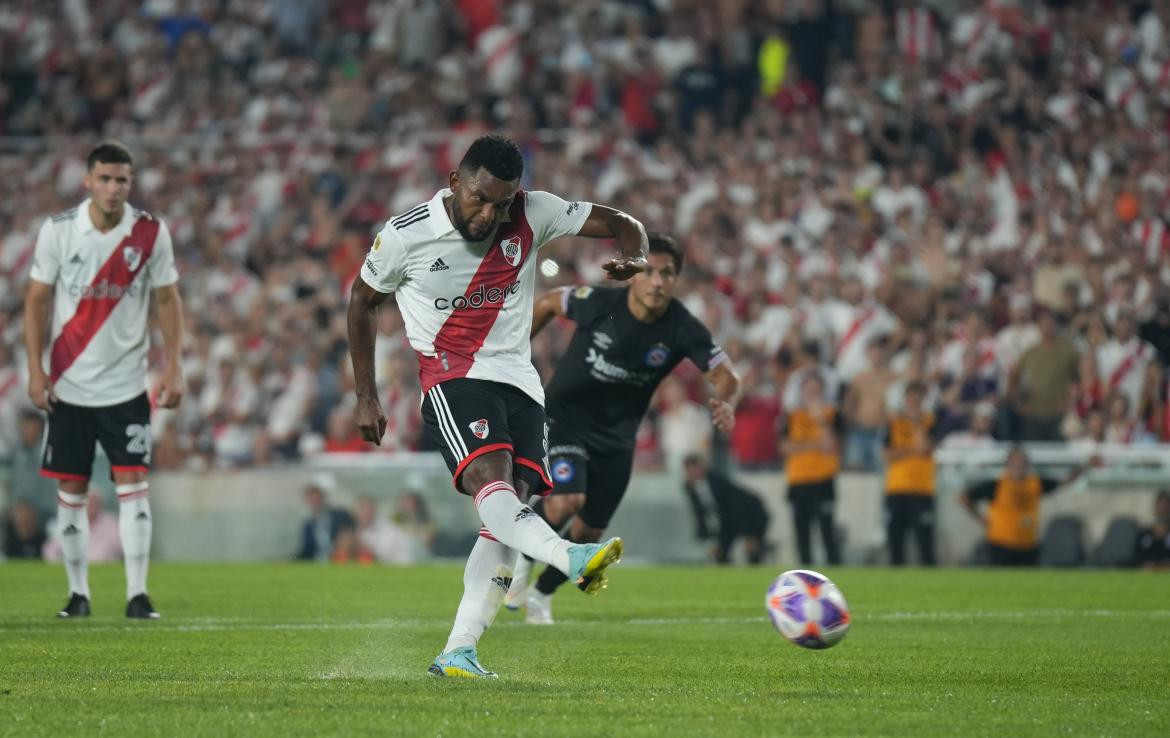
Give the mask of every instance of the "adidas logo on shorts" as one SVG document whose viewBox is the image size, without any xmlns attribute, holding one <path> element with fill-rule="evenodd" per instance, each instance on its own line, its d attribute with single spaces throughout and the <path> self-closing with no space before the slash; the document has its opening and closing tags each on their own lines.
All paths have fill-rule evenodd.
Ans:
<svg viewBox="0 0 1170 738">
<path fill-rule="evenodd" d="M 450 269 L 440 257 L 433 263 L 429 269 L 430 272 L 436 272 Z"/>
</svg>

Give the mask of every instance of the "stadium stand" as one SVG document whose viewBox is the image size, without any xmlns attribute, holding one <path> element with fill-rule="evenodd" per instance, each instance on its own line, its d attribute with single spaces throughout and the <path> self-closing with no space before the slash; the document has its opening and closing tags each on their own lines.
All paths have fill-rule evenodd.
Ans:
<svg viewBox="0 0 1170 738">
<path fill-rule="evenodd" d="M 140 154 L 134 202 L 166 219 L 174 235 L 191 329 L 184 362 L 191 391 L 180 409 L 154 415 L 156 467 L 177 470 L 238 468 L 333 452 L 376 453 L 418 450 L 417 377 L 397 313 L 386 310 L 379 326 L 378 381 L 391 426 L 380 450 L 355 443 L 343 305 L 372 234 L 386 218 L 428 198 L 470 140 L 488 130 L 503 130 L 523 146 L 528 166 L 524 186 L 614 203 L 685 243 L 688 265 L 679 297 L 714 331 L 746 378 L 747 392 L 731 439 L 702 439 L 700 449 L 753 470 L 778 468 L 777 430 L 798 361 L 811 361 L 845 383 L 872 367 L 868 344 L 888 336 L 888 413 L 908 379 L 927 379 L 939 418 L 961 443 L 1028 440 L 1154 448 L 1170 440 L 1170 178 L 1170 63 L 1166 3 L 867 2 L 617 1 L 160 0 L 47 3 L 19 0 L 0 7 L 0 440 L 11 458 L 24 400 L 19 310 L 32 242 L 44 218 L 79 201 L 84 152 L 101 136 L 122 138 Z M 547 249 L 546 287 L 598 280 L 604 253 L 567 238 Z M 662 467 L 663 443 L 690 414 L 652 411 L 639 444 L 640 468 Z M 567 337 L 567 326 L 553 326 L 534 343 L 534 360 L 547 378 Z M 977 407 L 996 411 L 991 439 L 970 435 Z M 861 449 L 878 438 L 859 424 L 846 432 Z M 681 376 L 693 401 L 701 387 L 694 373 Z"/>
</svg>

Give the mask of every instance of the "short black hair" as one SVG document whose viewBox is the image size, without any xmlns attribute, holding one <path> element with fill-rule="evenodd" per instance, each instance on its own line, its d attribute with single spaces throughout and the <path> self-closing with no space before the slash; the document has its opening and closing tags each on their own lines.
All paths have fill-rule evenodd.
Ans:
<svg viewBox="0 0 1170 738">
<path fill-rule="evenodd" d="M 518 180 L 523 173 L 524 164 L 522 154 L 518 146 L 508 138 L 494 134 L 481 136 L 470 146 L 459 164 L 459 171 L 472 174 L 482 167 L 492 176 L 505 181 Z"/>
<path fill-rule="evenodd" d="M 674 238 L 668 235 L 657 232 L 651 232 L 647 234 L 648 236 L 648 249 L 650 253 L 664 253 L 670 255 L 674 263 L 677 272 L 681 273 L 684 262 L 684 253 Z"/>
<path fill-rule="evenodd" d="M 125 164 L 133 166 L 133 156 L 128 148 L 123 144 L 115 140 L 104 140 L 91 150 L 87 158 L 87 169 L 92 170 L 97 163 Z"/>
</svg>

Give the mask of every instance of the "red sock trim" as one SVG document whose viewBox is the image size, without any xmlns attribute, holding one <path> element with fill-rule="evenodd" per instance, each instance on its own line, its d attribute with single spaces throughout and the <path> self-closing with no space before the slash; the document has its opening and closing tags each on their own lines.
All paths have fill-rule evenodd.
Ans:
<svg viewBox="0 0 1170 738">
<path fill-rule="evenodd" d="M 512 485 L 503 481 L 494 481 L 485 485 L 478 491 L 474 497 L 474 503 L 478 509 L 484 499 L 496 492 L 501 491 L 506 491 L 516 496 L 516 492 Z"/>
<path fill-rule="evenodd" d="M 59 506 L 68 508 L 73 509 L 81 509 L 86 507 L 86 503 L 76 504 L 70 503 L 66 501 L 58 494 L 57 501 Z"/>
<path fill-rule="evenodd" d="M 111 466 L 111 471 L 116 473 L 121 472 L 138 472 L 145 473 L 149 472 L 149 467 L 141 465 L 113 466 Z"/>
</svg>

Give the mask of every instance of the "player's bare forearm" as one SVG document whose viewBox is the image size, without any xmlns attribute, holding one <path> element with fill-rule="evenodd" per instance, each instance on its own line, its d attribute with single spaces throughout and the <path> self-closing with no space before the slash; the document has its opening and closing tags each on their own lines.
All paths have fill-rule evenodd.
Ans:
<svg viewBox="0 0 1170 738">
<path fill-rule="evenodd" d="M 44 375 L 42 360 L 45 344 L 46 328 L 53 298 L 53 286 L 30 280 L 25 298 L 23 316 L 23 324 L 28 367 L 30 376 Z"/>
<path fill-rule="evenodd" d="M 648 239 L 644 226 L 636 219 L 623 212 L 604 206 L 595 204 L 578 234 L 589 238 L 615 238 L 620 256 L 605 263 L 603 267 L 609 278 L 621 281 L 628 279 L 645 269 L 648 250 Z"/>
<path fill-rule="evenodd" d="M 165 366 L 157 398 L 158 407 L 173 408 L 179 405 L 185 389 L 182 373 L 182 340 L 184 321 L 181 298 L 177 284 L 156 288 L 153 293 L 157 309 L 159 326 L 164 338 Z"/>
<path fill-rule="evenodd" d="M 563 287 L 545 293 L 538 298 L 534 304 L 533 318 L 530 337 L 535 337 L 554 317 L 565 314 L 563 306 L 566 292 L 571 288 Z"/>
<path fill-rule="evenodd" d="M 170 285 L 154 289 L 154 296 L 158 313 L 159 327 L 163 335 L 165 355 L 168 369 L 176 368 L 181 365 L 182 347 L 182 339 L 184 328 L 184 316 L 181 297 L 177 285 Z"/>
<path fill-rule="evenodd" d="M 359 400 L 376 398 L 376 388 L 374 367 L 375 327 L 374 318 L 378 305 L 386 299 L 387 295 L 376 291 L 359 278 L 353 284 L 347 314 L 347 323 L 350 354 L 354 375 L 356 393 Z"/>
<path fill-rule="evenodd" d="M 725 361 L 704 374 L 705 378 L 715 390 L 715 397 L 710 398 L 708 403 L 712 414 L 712 422 L 722 433 L 729 433 L 733 430 L 735 423 L 735 410 L 741 395 L 742 383 L 738 375 Z"/>
<path fill-rule="evenodd" d="M 742 380 L 732 367 L 725 361 L 706 373 L 705 377 L 712 386 L 718 399 L 734 408 L 738 405 L 742 392 Z"/>
<path fill-rule="evenodd" d="M 646 259 L 648 252 L 648 238 L 644 227 L 638 220 L 623 212 L 607 206 L 593 204 L 590 213 L 577 235 L 593 238 L 614 238 L 621 257 L 629 259 Z"/>
</svg>

